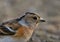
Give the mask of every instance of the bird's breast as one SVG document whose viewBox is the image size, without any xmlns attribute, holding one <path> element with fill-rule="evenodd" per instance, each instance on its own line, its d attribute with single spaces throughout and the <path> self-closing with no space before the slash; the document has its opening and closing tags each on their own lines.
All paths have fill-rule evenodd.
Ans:
<svg viewBox="0 0 60 42">
<path fill-rule="evenodd" d="M 22 38 L 28 40 L 31 36 L 33 32 L 33 29 L 30 29 L 30 26 L 29 28 L 25 27 L 20 27 L 17 31 L 15 35 L 13 36 L 16 38 Z"/>
</svg>

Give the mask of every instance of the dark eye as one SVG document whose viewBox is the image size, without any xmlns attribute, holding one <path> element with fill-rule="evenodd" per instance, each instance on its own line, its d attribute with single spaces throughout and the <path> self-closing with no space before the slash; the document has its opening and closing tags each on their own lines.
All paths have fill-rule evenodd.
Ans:
<svg viewBox="0 0 60 42">
<path fill-rule="evenodd" d="M 34 20 L 37 20 L 37 17 L 33 17 Z"/>
</svg>

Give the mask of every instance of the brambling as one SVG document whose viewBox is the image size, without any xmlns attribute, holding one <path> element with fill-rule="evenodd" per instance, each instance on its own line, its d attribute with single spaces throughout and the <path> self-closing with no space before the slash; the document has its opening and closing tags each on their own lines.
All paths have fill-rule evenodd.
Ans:
<svg viewBox="0 0 60 42">
<path fill-rule="evenodd" d="M 5 22 L 0 25 L 0 34 L 1 38 L 0 36 L 0 42 L 27 42 L 31 37 L 33 33 L 33 32 L 38 26 L 40 22 L 45 22 L 45 20 L 43 20 L 40 16 L 35 13 L 30 12 L 26 12 L 25 15 L 22 16 L 22 17 L 15 19 Z"/>
</svg>

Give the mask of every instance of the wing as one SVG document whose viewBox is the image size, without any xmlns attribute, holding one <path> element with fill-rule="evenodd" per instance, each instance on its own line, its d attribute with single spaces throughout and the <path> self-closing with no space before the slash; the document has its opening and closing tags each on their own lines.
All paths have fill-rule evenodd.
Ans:
<svg viewBox="0 0 60 42">
<path fill-rule="evenodd" d="M 15 31 L 9 27 L 7 26 L 0 26 L 0 35 L 11 35 L 15 34 Z"/>
<path fill-rule="evenodd" d="M 17 29 L 21 26 L 18 22 L 17 19 L 13 19 L 15 20 L 12 20 L 5 22 L 0 25 L 0 35 L 14 35 L 15 34 Z"/>
</svg>

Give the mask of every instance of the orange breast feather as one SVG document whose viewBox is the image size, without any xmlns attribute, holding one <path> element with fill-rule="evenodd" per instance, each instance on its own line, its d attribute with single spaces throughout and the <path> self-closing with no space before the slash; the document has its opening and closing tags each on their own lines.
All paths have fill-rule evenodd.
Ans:
<svg viewBox="0 0 60 42">
<path fill-rule="evenodd" d="M 15 37 L 19 37 L 17 38 L 23 37 L 27 37 L 31 35 L 33 30 L 29 28 L 24 27 L 20 27 L 17 31 L 15 35 Z"/>
</svg>

